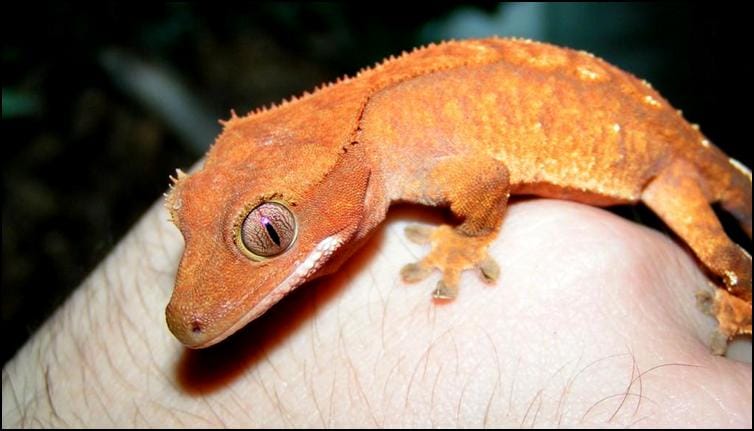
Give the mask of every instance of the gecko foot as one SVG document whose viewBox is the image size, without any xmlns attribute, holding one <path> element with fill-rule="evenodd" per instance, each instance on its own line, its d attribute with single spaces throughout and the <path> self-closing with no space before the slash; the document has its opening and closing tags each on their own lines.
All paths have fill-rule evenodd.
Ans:
<svg viewBox="0 0 754 431">
<path fill-rule="evenodd" d="M 401 276 L 404 282 L 413 283 L 426 279 L 436 268 L 442 272 L 442 279 L 438 282 L 433 294 L 434 298 L 440 300 L 453 300 L 457 295 L 460 276 L 461 272 L 468 269 L 479 269 L 482 279 L 487 282 L 495 281 L 499 277 L 500 271 L 499 266 L 487 253 L 488 244 L 494 239 L 496 233 L 479 236 L 468 236 L 447 225 L 442 225 L 435 228 L 421 225 L 410 225 L 405 230 L 406 236 L 413 242 L 420 244 L 431 244 L 431 250 L 421 261 L 405 265 L 401 270 Z"/>
<path fill-rule="evenodd" d="M 714 294 L 707 292 L 700 292 L 696 294 L 698 307 L 705 313 L 715 317 L 718 323 L 718 327 L 712 337 L 711 344 L 712 353 L 720 355 L 724 354 L 727 348 L 727 342 L 737 335 L 743 334 L 748 335 L 752 335 L 751 303 L 730 294 L 727 290 L 720 288 L 716 288 Z"/>
</svg>

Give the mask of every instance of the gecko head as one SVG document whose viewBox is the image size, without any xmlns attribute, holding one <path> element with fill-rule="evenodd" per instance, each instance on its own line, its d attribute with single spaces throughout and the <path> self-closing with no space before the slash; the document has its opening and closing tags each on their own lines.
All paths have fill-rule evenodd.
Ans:
<svg viewBox="0 0 754 431">
<path fill-rule="evenodd" d="M 255 140 L 239 144 L 227 129 L 218 139 L 201 171 L 178 179 L 166 202 L 174 222 L 182 232 L 186 247 L 177 273 L 175 287 L 166 311 L 167 323 L 173 334 L 189 348 L 203 348 L 219 342 L 259 316 L 293 289 L 307 281 L 335 270 L 340 261 L 341 247 L 357 236 L 364 211 L 364 202 L 370 174 L 363 162 L 357 164 L 358 150 L 299 142 L 286 148 L 271 148 Z"/>
</svg>

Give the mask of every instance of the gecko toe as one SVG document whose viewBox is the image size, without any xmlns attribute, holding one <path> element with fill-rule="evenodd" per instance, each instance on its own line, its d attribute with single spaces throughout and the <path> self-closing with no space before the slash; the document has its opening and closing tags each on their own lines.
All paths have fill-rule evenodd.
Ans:
<svg viewBox="0 0 754 431">
<path fill-rule="evenodd" d="M 700 290 L 695 293 L 696 303 L 697 309 L 710 316 L 714 316 L 715 314 L 713 310 L 714 300 L 714 294 L 710 292 L 704 290 Z M 715 285 L 710 283 L 713 289 L 717 289 Z"/>
<path fill-rule="evenodd" d="M 479 267 L 482 276 L 484 280 L 488 282 L 492 282 L 497 280 L 500 274 L 500 268 L 498 264 L 492 258 L 488 256 L 483 261 L 479 263 Z"/>
<path fill-rule="evenodd" d="M 423 280 L 429 276 L 432 272 L 431 268 L 426 267 L 420 263 L 411 263 L 404 266 L 400 271 L 401 277 L 404 282 L 410 283 L 414 283 Z"/>
<path fill-rule="evenodd" d="M 711 353 L 715 355 L 722 356 L 726 354 L 729 338 L 719 330 L 715 330 L 712 335 L 710 339 L 710 347 Z"/>
<path fill-rule="evenodd" d="M 433 229 L 432 227 L 424 225 L 416 224 L 412 224 L 405 227 L 404 232 L 407 238 L 411 241 L 417 244 L 423 245 L 429 243 Z"/>
<path fill-rule="evenodd" d="M 458 291 L 457 286 L 446 283 L 444 280 L 439 280 L 433 294 L 433 298 L 437 300 L 453 300 L 457 295 Z"/>
</svg>

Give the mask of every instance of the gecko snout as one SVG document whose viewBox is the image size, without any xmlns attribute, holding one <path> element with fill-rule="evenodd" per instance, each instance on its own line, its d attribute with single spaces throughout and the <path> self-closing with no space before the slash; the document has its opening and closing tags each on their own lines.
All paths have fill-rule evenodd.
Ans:
<svg viewBox="0 0 754 431">
<path fill-rule="evenodd" d="M 170 330 L 179 341 L 187 347 L 192 348 L 198 348 L 206 346 L 213 336 L 208 330 L 210 326 L 206 317 L 198 315 L 195 310 L 190 312 L 184 312 L 175 300 L 171 300 L 166 309 L 166 318 L 167 324 Z"/>
</svg>

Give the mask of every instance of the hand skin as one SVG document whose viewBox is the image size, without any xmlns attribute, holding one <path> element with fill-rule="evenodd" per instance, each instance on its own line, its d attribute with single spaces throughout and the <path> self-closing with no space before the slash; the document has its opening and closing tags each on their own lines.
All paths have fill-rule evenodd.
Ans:
<svg viewBox="0 0 754 431">
<path fill-rule="evenodd" d="M 483 284 L 475 273 L 465 273 L 457 300 L 440 304 L 429 299 L 438 275 L 416 285 L 406 285 L 398 279 L 401 266 L 422 256 L 426 249 L 407 241 L 401 230 L 410 221 L 433 222 L 435 212 L 397 208 L 368 244 L 335 275 L 303 286 L 233 337 L 206 351 L 185 350 L 168 331 L 164 316 L 183 242 L 160 204 L 155 205 L 73 295 L 3 369 L 2 426 L 84 427 L 183 426 L 327 427 L 374 426 L 599 426 L 752 427 L 752 365 L 710 354 L 706 345 L 715 322 L 697 309 L 694 293 L 710 287 L 692 257 L 668 237 L 599 209 L 555 200 L 533 200 L 513 203 L 491 252 L 503 270 L 495 287 Z"/>
</svg>

